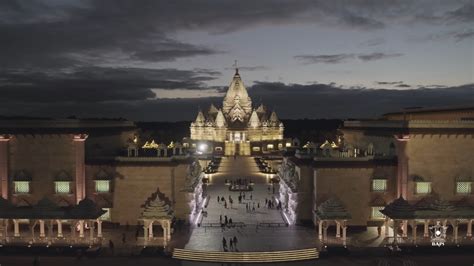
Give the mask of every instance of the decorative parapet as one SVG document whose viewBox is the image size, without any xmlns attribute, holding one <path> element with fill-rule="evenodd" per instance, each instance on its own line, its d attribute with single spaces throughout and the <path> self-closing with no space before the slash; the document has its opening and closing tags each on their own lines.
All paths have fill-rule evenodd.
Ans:
<svg viewBox="0 0 474 266">
<path fill-rule="evenodd" d="M 287 186 L 293 193 L 298 191 L 299 181 L 299 175 L 295 168 L 295 164 L 291 162 L 288 158 L 284 158 L 282 162 L 282 163 L 278 169 L 278 176 L 280 177 L 281 181 L 280 181 L 282 185 Z"/>
<path fill-rule="evenodd" d="M 194 192 L 196 187 L 201 183 L 204 173 L 202 172 L 202 168 L 198 160 L 194 160 L 188 167 L 187 171 L 187 175 L 185 181 L 184 187 L 182 191 L 193 192 Z"/>
</svg>

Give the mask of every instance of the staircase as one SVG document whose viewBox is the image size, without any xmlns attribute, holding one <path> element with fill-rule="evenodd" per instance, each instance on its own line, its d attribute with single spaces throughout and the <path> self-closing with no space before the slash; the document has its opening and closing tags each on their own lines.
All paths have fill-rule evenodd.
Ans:
<svg viewBox="0 0 474 266">
<path fill-rule="evenodd" d="M 319 257 L 319 253 L 316 248 L 303 249 L 297 250 L 262 252 L 233 252 L 211 251 L 190 250 L 184 249 L 179 249 L 175 248 L 173 252 L 173 258 L 183 260 L 207 262 L 219 262 L 240 263 L 285 262 L 317 259 Z"/>
<path fill-rule="evenodd" d="M 232 157 L 223 157 L 219 166 L 218 171 L 220 173 L 225 173 L 223 174 L 231 173 L 235 175 L 235 176 L 239 176 L 243 177 L 251 175 L 255 173 L 259 173 L 259 169 L 253 157 L 243 157 L 237 156 L 236 158 Z"/>
</svg>

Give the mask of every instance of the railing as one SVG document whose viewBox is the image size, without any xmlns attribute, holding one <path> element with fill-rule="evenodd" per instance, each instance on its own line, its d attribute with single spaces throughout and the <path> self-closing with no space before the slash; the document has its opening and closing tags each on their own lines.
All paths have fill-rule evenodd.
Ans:
<svg viewBox="0 0 474 266">
<path fill-rule="evenodd" d="M 174 249 L 173 254 L 173 258 L 183 260 L 195 261 L 210 262 L 249 263 L 276 262 L 285 262 L 317 259 L 319 257 L 319 253 L 316 248 L 309 248 L 309 249 L 263 252 L 233 252 L 211 251 L 192 250 L 180 249 Z"/>
</svg>

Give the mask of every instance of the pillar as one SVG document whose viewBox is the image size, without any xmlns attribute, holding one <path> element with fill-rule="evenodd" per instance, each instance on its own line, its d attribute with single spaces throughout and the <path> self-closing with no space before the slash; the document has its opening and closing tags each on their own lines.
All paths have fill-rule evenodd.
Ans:
<svg viewBox="0 0 474 266">
<path fill-rule="evenodd" d="M 319 240 L 322 240 L 322 231 L 323 221 L 320 220 L 318 223 L 318 236 Z"/>
<path fill-rule="evenodd" d="M 347 229 L 347 222 L 345 221 L 343 221 L 342 228 L 342 235 L 344 248 L 346 245 L 346 239 L 347 241 L 346 235 L 347 231 L 346 233 Z"/>
<path fill-rule="evenodd" d="M 102 222 L 101 220 L 97 220 L 97 236 L 98 238 L 102 238 Z"/>
<path fill-rule="evenodd" d="M 17 219 L 13 219 L 14 225 L 14 237 L 20 237 L 19 225 L 19 221 Z"/>
<path fill-rule="evenodd" d="M 339 221 L 336 221 L 336 238 L 340 238 L 340 232 L 341 226 Z"/>
<path fill-rule="evenodd" d="M 9 194 L 8 169 L 8 141 L 10 140 L 10 136 L 8 135 L 0 135 L 0 179 L 1 191 L 1 195 L 4 199 L 8 199 Z"/>
<path fill-rule="evenodd" d="M 384 231 L 385 237 L 389 237 L 389 219 L 390 218 L 386 217 L 384 223 L 384 227 L 385 233 Z"/>
<path fill-rule="evenodd" d="M 413 220 L 412 223 L 412 235 L 414 244 L 416 244 L 417 238 L 417 225 L 416 220 Z"/>
<path fill-rule="evenodd" d="M 467 232 L 466 237 L 472 237 L 472 224 L 473 220 L 471 218 L 468 222 L 467 227 Z"/>
<path fill-rule="evenodd" d="M 147 226 L 146 221 L 144 221 L 143 230 L 144 228 L 144 240 L 146 241 L 148 238 L 148 232 L 147 228 L 148 230 L 148 224 Z"/>
<path fill-rule="evenodd" d="M 92 220 L 89 221 L 90 238 L 91 242 L 94 238 L 94 232 L 95 228 L 94 221 Z"/>
<path fill-rule="evenodd" d="M 169 221 L 167 221 L 168 229 L 167 231 L 168 235 L 168 240 L 172 239 L 171 238 L 171 222 Z"/>
<path fill-rule="evenodd" d="M 393 243 L 396 244 L 398 243 L 398 233 L 399 221 L 397 220 L 393 220 L 393 236 L 394 238 Z"/>
<path fill-rule="evenodd" d="M 451 222 L 453 226 L 453 230 L 454 240 L 455 244 L 458 244 L 458 232 L 459 220 L 454 220 Z"/>
<path fill-rule="evenodd" d="M 53 236 L 53 230 L 54 228 L 53 223 L 54 225 L 53 220 L 49 220 L 48 231 L 48 238 L 52 238 Z"/>
<path fill-rule="evenodd" d="M 149 231 L 148 229 L 149 234 L 149 238 L 152 239 L 153 239 L 154 236 L 153 231 L 153 222 L 152 220 L 149 224 Z"/>
<path fill-rule="evenodd" d="M 85 188 L 86 190 L 85 177 L 85 141 L 88 135 L 84 134 L 77 134 L 73 136 L 74 147 L 75 149 L 75 172 L 76 194 L 76 203 L 77 203 L 86 197 L 86 193 Z"/>
<path fill-rule="evenodd" d="M 327 241 L 327 230 L 329 226 L 328 222 L 326 222 L 322 225 L 324 225 L 323 228 L 323 237 L 324 241 Z"/>
<path fill-rule="evenodd" d="M 408 173 L 408 159 L 406 155 L 406 149 L 407 143 L 410 139 L 409 135 L 395 135 L 396 143 L 396 150 L 398 162 L 397 169 L 397 196 L 401 196 L 407 200 Z"/>
<path fill-rule="evenodd" d="M 39 220 L 40 226 L 40 237 L 45 237 L 45 224 L 44 220 Z"/>
<path fill-rule="evenodd" d="M 5 240 L 8 236 L 8 235 L 9 219 L 4 219 L 4 231 L 5 229 L 4 235 Z"/>
<path fill-rule="evenodd" d="M 60 238 L 64 237 L 63 236 L 62 229 L 62 221 L 60 220 L 56 220 L 58 227 L 58 232 L 57 236 Z"/>
<path fill-rule="evenodd" d="M 429 238 L 429 220 L 425 219 L 424 222 L 424 232 L 423 237 L 427 238 L 428 236 Z"/>
<path fill-rule="evenodd" d="M 80 238 L 84 238 L 84 220 L 79 220 L 79 236 Z"/>
<path fill-rule="evenodd" d="M 403 229 L 402 237 L 407 237 L 408 223 L 408 221 L 407 220 L 403 220 L 402 231 Z"/>
</svg>

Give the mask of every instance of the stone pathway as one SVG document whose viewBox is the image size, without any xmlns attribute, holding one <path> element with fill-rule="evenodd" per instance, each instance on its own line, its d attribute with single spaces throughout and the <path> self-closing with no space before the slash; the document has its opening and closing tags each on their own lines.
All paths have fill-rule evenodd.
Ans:
<svg viewBox="0 0 474 266">
<path fill-rule="evenodd" d="M 265 199 L 271 199 L 273 190 L 269 184 L 269 176 L 260 173 L 253 157 L 225 157 L 222 161 L 217 173 L 212 175 L 210 184 L 207 189 L 210 199 L 207 209 L 207 216 L 202 218 L 202 226 L 194 228 L 188 242 L 185 246 L 186 249 L 207 250 L 222 250 L 222 238 L 225 237 L 228 242 L 230 237 L 236 236 L 238 240 L 237 251 L 262 251 L 295 249 L 312 247 L 316 246 L 316 238 L 313 229 L 293 226 L 288 227 L 284 226 L 284 220 L 279 210 L 265 208 Z M 239 192 L 231 192 L 225 184 L 225 179 L 236 179 L 245 178 L 250 179 L 255 183 L 253 192 L 246 192 L 246 199 L 242 204 L 238 203 Z M 233 228 L 205 227 L 210 223 L 220 223 L 220 215 L 232 218 L 233 223 L 243 223 L 246 227 L 238 228 Z M 233 206 L 226 209 L 222 202 L 217 202 L 217 196 L 226 198 L 227 202 L 230 194 L 234 201 Z M 246 202 L 251 202 L 252 209 L 255 202 L 255 212 L 246 210 Z M 263 223 L 270 223 L 281 224 L 281 227 L 266 227 Z M 252 200 L 249 199 L 252 194 Z M 260 202 L 260 208 L 257 207 Z"/>
</svg>

